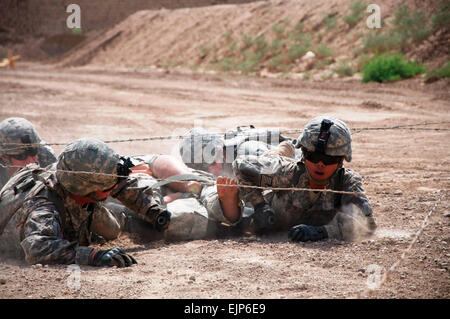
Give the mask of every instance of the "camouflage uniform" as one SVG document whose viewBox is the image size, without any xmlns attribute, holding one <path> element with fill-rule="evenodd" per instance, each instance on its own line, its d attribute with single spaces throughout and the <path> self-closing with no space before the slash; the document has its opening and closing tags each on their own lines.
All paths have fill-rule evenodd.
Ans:
<svg viewBox="0 0 450 319">
<path fill-rule="evenodd" d="M 259 189 L 241 187 L 239 191 L 240 199 L 255 206 L 264 202 L 268 203 L 274 211 L 276 221 L 273 229 L 282 230 L 300 224 L 319 226 L 324 225 L 329 238 L 346 239 L 351 239 L 363 233 L 370 234 L 375 228 L 375 221 L 372 215 L 372 210 L 368 198 L 363 194 L 340 194 L 328 192 L 298 191 L 263 191 Z M 253 185 L 271 188 L 309 188 L 309 182 L 310 176 L 303 161 L 271 154 L 259 157 L 255 156 L 239 157 L 233 164 L 233 170 L 239 182 L 246 185 Z M 350 169 L 340 167 L 328 181 L 327 189 L 352 192 L 364 192 L 360 175 Z M 351 152 L 350 143 L 342 143 L 344 135 L 349 136 L 349 131 L 343 133 L 339 131 L 345 125 L 339 125 L 338 119 L 332 118 L 336 124 L 328 141 L 327 155 L 334 156 L 344 156 L 347 160 L 351 160 Z M 315 119 L 308 125 L 299 139 L 299 143 L 314 151 L 314 145 L 308 145 L 308 141 L 317 140 L 318 132 L 317 122 L 319 126 L 323 117 Z"/>
<path fill-rule="evenodd" d="M 109 154 L 101 148 L 108 147 L 97 140 L 83 139 L 68 145 L 59 156 L 58 162 L 45 170 L 32 163 L 14 175 L 0 193 L 0 249 L 4 252 L 12 252 L 17 256 L 24 256 L 29 263 L 53 264 L 57 263 L 66 264 L 75 263 L 89 265 L 89 257 L 95 249 L 87 246 L 92 242 L 94 218 L 109 212 L 102 202 L 87 203 L 81 207 L 74 199 L 72 194 L 83 196 L 92 191 L 106 189 L 115 185 L 111 195 L 129 208 L 151 221 L 162 211 L 154 200 L 152 191 L 145 179 L 134 177 L 124 177 L 119 180 L 115 176 L 84 174 L 71 174 L 71 171 L 105 172 L 119 174 L 116 165 L 119 161 L 118 155 Z M 73 150 L 80 147 L 86 151 L 81 155 Z M 76 175 L 75 184 L 72 179 Z"/>
<path fill-rule="evenodd" d="M 212 175 L 203 171 L 196 170 L 192 170 L 192 174 L 198 177 L 203 181 L 202 186 L 202 190 L 200 194 L 184 193 L 181 198 L 173 201 L 165 205 L 162 198 L 166 195 L 169 188 L 165 185 L 154 189 L 154 196 L 158 204 L 166 208 L 171 214 L 169 227 L 164 231 L 164 239 L 168 241 L 185 240 L 191 240 L 215 237 L 220 230 L 226 229 L 227 226 L 221 224 L 232 225 L 224 216 L 218 196 L 216 186 L 212 185 L 216 179 Z M 108 199 L 106 205 L 120 222 L 121 228 L 130 232 L 137 232 L 141 233 L 154 231 L 152 228 L 144 226 L 139 220 L 139 215 L 121 205 L 114 200 Z M 155 154 L 141 156 L 132 156 L 133 163 L 137 165 L 143 162 L 149 165 L 151 171 L 152 165 L 159 155 Z M 155 178 L 148 175 L 144 177 L 147 184 L 152 186 L 159 181 Z"/>
<path fill-rule="evenodd" d="M 275 129 L 257 129 L 252 126 L 248 129 L 242 129 L 239 127 L 235 130 L 229 130 L 222 136 L 211 133 L 202 128 L 194 128 L 189 131 L 180 142 L 179 149 L 183 162 L 189 167 L 199 170 L 208 171 L 208 167 L 217 161 L 224 162 L 222 175 L 228 176 L 232 177 L 232 163 L 237 157 L 245 155 L 261 155 L 288 138 L 286 138 L 280 135 L 279 130 Z"/>
<path fill-rule="evenodd" d="M 44 167 L 56 162 L 56 156 L 53 150 L 49 146 L 43 145 L 45 142 L 41 140 L 34 126 L 28 121 L 22 118 L 8 118 L 0 123 L 0 165 L 7 166 L 13 165 L 8 160 L 1 157 L 4 156 L 7 158 L 12 155 L 21 155 L 26 149 L 26 144 L 41 144 L 36 146 L 31 146 L 31 148 L 37 148 L 38 162 L 39 166 Z M 5 185 L 12 175 L 8 168 L 0 166 L 0 189 Z"/>
</svg>

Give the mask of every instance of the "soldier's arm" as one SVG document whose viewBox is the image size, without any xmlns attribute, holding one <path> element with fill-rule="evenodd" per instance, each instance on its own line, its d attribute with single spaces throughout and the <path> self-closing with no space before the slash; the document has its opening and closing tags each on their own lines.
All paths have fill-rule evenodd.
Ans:
<svg viewBox="0 0 450 319">
<path fill-rule="evenodd" d="M 362 184 L 362 179 L 360 175 L 354 171 L 347 169 L 344 178 L 343 190 L 349 192 L 357 192 L 362 194 L 355 195 L 347 194 L 343 194 L 341 201 L 341 207 L 349 204 L 353 204 L 357 206 L 363 216 L 372 218 L 372 210 L 369 199 L 365 193 L 364 188 Z"/>
<path fill-rule="evenodd" d="M 141 215 L 145 220 L 153 224 L 158 228 L 157 221 L 163 222 L 164 217 L 167 213 L 162 206 L 162 198 L 160 194 L 152 190 L 152 186 L 158 181 L 146 174 L 138 173 L 139 174 L 134 174 L 121 181 L 111 194 L 111 196 L 117 199 L 128 208 L 136 213 Z"/>
<path fill-rule="evenodd" d="M 362 183 L 361 175 L 352 170 L 346 169 L 343 182 L 343 191 L 363 193 L 355 195 L 347 194 L 342 194 L 339 211 L 332 222 L 326 226 L 330 238 L 347 239 L 352 239 L 369 235 L 373 233 L 376 228 L 376 223 L 369 200 L 365 193 Z"/>
<path fill-rule="evenodd" d="M 90 255 L 94 249 L 90 247 L 80 246 L 75 242 L 70 242 L 64 238 L 59 221 L 59 214 L 56 209 L 52 204 L 38 206 L 29 214 L 24 224 L 23 233 L 24 239 L 20 242 L 24 252 L 26 261 L 32 264 L 40 263 L 41 264 L 71 264 L 76 263 L 84 265 L 88 264 Z"/>
<path fill-rule="evenodd" d="M 233 171 L 240 184 L 247 185 L 251 185 L 265 187 L 292 187 L 293 185 L 298 166 L 296 161 L 282 156 L 246 156 L 244 157 L 238 157 L 233 163 Z M 240 190 L 240 198 L 246 202 L 249 202 L 255 205 L 263 201 L 262 190 L 242 187 Z"/>
</svg>

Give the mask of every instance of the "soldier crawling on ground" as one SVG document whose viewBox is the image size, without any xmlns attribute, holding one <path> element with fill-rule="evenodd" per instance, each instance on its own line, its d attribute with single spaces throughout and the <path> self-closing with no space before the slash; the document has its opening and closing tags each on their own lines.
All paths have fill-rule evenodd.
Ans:
<svg viewBox="0 0 450 319">
<path fill-rule="evenodd" d="M 54 152 L 50 147 L 45 145 L 41 139 L 32 123 L 23 118 L 7 118 L 0 123 L 0 190 L 4 186 L 14 173 L 18 171 L 20 167 L 24 167 L 28 164 L 33 163 L 38 163 L 40 167 L 45 167 L 57 161 L 56 156 Z"/>
<path fill-rule="evenodd" d="M 99 250 L 89 247 L 93 240 L 94 233 L 106 238 L 114 234 L 119 226 L 111 213 L 102 203 L 108 196 L 112 196 L 136 213 L 141 215 L 159 231 L 163 231 L 169 223 L 170 215 L 155 202 L 151 187 L 145 183 L 147 179 L 129 176 L 131 164 L 129 160 L 119 156 L 103 142 L 93 139 L 80 139 L 66 146 L 54 164 L 42 169 L 36 164 L 31 164 L 16 173 L 8 182 L 0 192 L 0 251 L 24 258 L 28 263 L 55 264 L 68 264 L 77 263 L 82 265 L 127 267 L 137 262 L 120 248 Z"/>
<path fill-rule="evenodd" d="M 131 167 L 132 175 L 136 173 L 144 173 L 148 175 L 147 179 L 152 186 L 156 201 L 170 212 L 171 222 L 163 234 L 156 233 L 136 214 L 111 198 L 107 200 L 105 205 L 112 211 L 121 226 L 119 230 L 133 233 L 137 233 L 150 240 L 163 238 L 167 241 L 182 240 L 189 240 L 241 235 L 249 221 L 253 212 L 253 208 L 243 206 L 242 213 L 245 218 L 243 223 L 230 221 L 235 219 L 235 209 L 226 198 L 227 192 L 218 193 L 218 190 L 228 186 L 222 184 L 231 183 L 221 175 L 216 179 L 214 175 L 204 171 L 192 169 L 176 157 L 169 155 L 150 154 L 141 156 L 132 156 L 131 160 L 135 166 Z M 276 147 L 272 146 L 270 150 L 266 147 L 258 148 L 262 154 L 270 154 L 274 152 L 284 156 L 292 156 L 294 152 L 290 149 L 291 141 L 284 141 Z M 199 143 L 197 150 L 202 151 L 202 147 L 214 149 L 204 141 L 212 142 L 208 135 L 205 140 L 198 139 L 194 142 Z M 116 233 L 113 238 L 117 237 L 120 233 Z M 181 182 L 184 180 L 192 180 L 189 182 Z M 160 178 L 163 182 L 157 182 Z M 255 141 L 250 141 L 247 145 Z"/>
<path fill-rule="evenodd" d="M 161 236 L 154 232 L 153 228 L 143 222 L 141 217 L 125 207 L 114 199 L 108 198 L 105 204 L 116 217 L 120 226 L 120 230 L 141 235 L 145 238 L 156 239 L 164 239 L 168 241 L 203 239 L 229 234 L 234 223 L 230 223 L 226 214 L 228 207 L 222 205 L 222 200 L 218 195 L 215 183 L 216 179 L 212 174 L 187 167 L 182 161 L 172 155 L 149 154 L 151 155 L 133 156 L 130 159 L 135 166 L 131 167 L 130 177 L 137 173 L 147 175 L 147 183 L 152 186 L 154 198 L 160 206 L 170 212 L 170 223 Z M 216 182 L 221 183 L 221 177 Z M 183 180 L 191 180 L 186 182 Z"/>
<path fill-rule="evenodd" d="M 344 158 L 348 163 L 352 160 L 351 134 L 347 125 L 339 119 L 333 117 L 319 116 L 310 121 L 306 126 L 298 140 L 296 147 L 301 149 L 303 157 L 299 160 L 277 155 L 273 153 L 260 156 L 249 156 L 239 157 L 232 163 L 236 179 L 225 177 L 223 183 L 259 186 L 270 188 L 300 188 L 311 189 L 311 191 L 272 190 L 264 193 L 262 189 L 218 186 L 218 193 L 223 199 L 223 205 L 228 207 L 227 216 L 232 223 L 242 218 L 240 202 L 249 203 L 254 207 L 253 223 L 258 234 L 274 230 L 289 230 L 288 237 L 294 241 L 316 241 L 328 238 L 350 240 L 360 235 L 370 235 L 376 227 L 369 201 L 364 192 L 360 175 L 354 171 L 343 167 Z M 324 189 L 351 192 L 355 194 L 319 192 Z"/>
<path fill-rule="evenodd" d="M 259 156 L 283 142 L 287 143 L 292 142 L 290 139 L 280 134 L 279 129 L 273 128 L 255 128 L 251 125 L 248 129 L 239 127 L 235 130 L 229 130 L 223 135 L 207 131 L 203 128 L 197 127 L 190 130 L 184 135 L 179 145 L 179 153 L 184 163 L 191 168 L 208 172 L 216 176 L 233 176 L 232 167 L 233 161 L 238 157 L 244 155 L 254 155 Z M 293 157 L 299 154 L 289 154 Z"/>
</svg>

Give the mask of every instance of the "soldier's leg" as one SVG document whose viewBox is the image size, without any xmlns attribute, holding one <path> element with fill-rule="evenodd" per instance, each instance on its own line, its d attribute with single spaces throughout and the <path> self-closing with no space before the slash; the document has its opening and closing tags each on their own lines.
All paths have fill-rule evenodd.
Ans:
<svg viewBox="0 0 450 319">
<path fill-rule="evenodd" d="M 234 187 L 231 185 L 236 185 L 237 181 L 232 178 L 219 176 L 217 179 L 217 192 L 221 207 L 225 218 L 232 223 L 233 223 L 239 220 L 241 216 L 241 211 L 239 197 L 238 193 L 239 191 L 238 187 Z"/>
<path fill-rule="evenodd" d="M 213 238 L 216 236 L 216 228 L 217 222 L 209 218 L 206 208 L 194 197 L 182 198 L 174 201 L 167 204 L 167 208 L 171 214 L 171 219 L 168 228 L 165 230 L 164 235 L 165 240 L 170 241 L 191 240 Z"/>
<path fill-rule="evenodd" d="M 112 240 L 118 237 L 121 231 L 120 221 L 111 213 L 109 209 L 102 205 L 97 205 L 92 215 L 91 226 L 91 231 L 107 240 Z"/>
<path fill-rule="evenodd" d="M 186 166 L 182 161 L 172 156 L 168 155 L 160 155 L 155 159 L 151 168 L 153 174 L 156 178 L 163 179 L 173 176 L 178 175 L 184 174 L 188 174 L 192 173 L 191 169 Z M 201 184 L 195 181 L 189 182 L 178 182 L 170 183 L 169 185 L 174 191 L 188 193 L 200 194 L 201 190 Z"/>
</svg>

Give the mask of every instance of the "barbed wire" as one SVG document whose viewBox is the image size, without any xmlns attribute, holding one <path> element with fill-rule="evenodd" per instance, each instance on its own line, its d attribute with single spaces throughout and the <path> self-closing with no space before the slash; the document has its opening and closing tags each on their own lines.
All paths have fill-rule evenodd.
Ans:
<svg viewBox="0 0 450 319">
<path fill-rule="evenodd" d="M 450 128 L 422 128 L 416 126 L 421 126 L 443 124 L 450 124 L 450 121 L 444 121 L 440 122 L 425 122 L 412 124 L 389 126 L 391 127 L 370 127 L 352 128 L 352 134 L 356 134 L 365 131 L 392 130 L 401 129 L 410 130 L 443 131 L 450 131 Z M 140 138 L 116 139 L 103 141 L 104 143 L 108 144 L 134 142 L 140 142 L 162 140 L 179 140 L 185 138 L 190 135 L 169 135 L 167 136 L 152 136 Z M 18 146 L 13 148 L 7 148 L 7 151 L 13 151 L 23 149 L 25 149 L 36 146 L 64 146 L 69 144 L 72 142 L 52 142 L 50 143 L 46 142 L 42 143 L 32 143 L 28 144 L 18 143 L 2 143 L 1 146 Z M 286 129 L 278 131 L 281 134 L 287 135 L 292 134 L 300 134 L 304 129 Z M 239 131 L 235 132 L 234 136 L 256 137 L 260 135 L 260 133 L 251 134 L 247 131 Z M 225 136 L 228 132 L 224 132 L 222 133 L 208 133 L 208 136 L 217 136 L 221 137 Z"/>
<path fill-rule="evenodd" d="M 301 191 L 314 192 L 335 193 L 339 194 L 360 195 L 365 195 L 365 192 L 340 191 L 331 189 L 312 189 L 308 188 L 286 187 L 267 187 L 251 185 L 241 184 L 219 184 L 215 182 L 200 181 L 198 182 L 204 184 L 208 186 L 218 185 L 225 187 L 232 187 L 247 188 L 264 190 L 283 191 Z M 45 168 L 39 168 L 39 170 L 55 173 L 58 172 L 73 174 L 88 175 L 95 175 L 100 176 L 120 178 L 124 178 L 124 175 L 102 173 L 86 171 L 72 171 L 59 169 Z M 139 178 L 144 179 L 150 179 L 154 181 L 161 182 L 167 181 L 171 183 L 183 183 L 191 181 L 199 181 L 195 179 L 189 180 L 183 180 L 179 181 L 175 180 L 171 181 L 154 177 L 145 173 L 141 173 Z M 5 168 L 12 168 L 23 169 L 23 166 L 13 165 L 4 165 L 0 163 L 0 167 Z"/>
<path fill-rule="evenodd" d="M 385 283 L 389 281 L 391 273 L 401 264 L 405 258 L 407 254 L 412 248 L 417 241 L 418 241 L 420 236 L 428 225 L 428 220 L 434 212 L 438 206 L 441 200 L 444 196 L 444 193 L 440 190 L 441 194 L 434 205 L 425 217 L 420 228 L 416 232 L 414 237 L 411 241 L 406 249 L 402 253 L 399 259 L 395 262 L 392 265 L 382 276 L 381 280 L 378 285 L 374 288 L 366 288 L 365 292 L 370 294 L 372 292 L 381 288 Z"/>
</svg>

